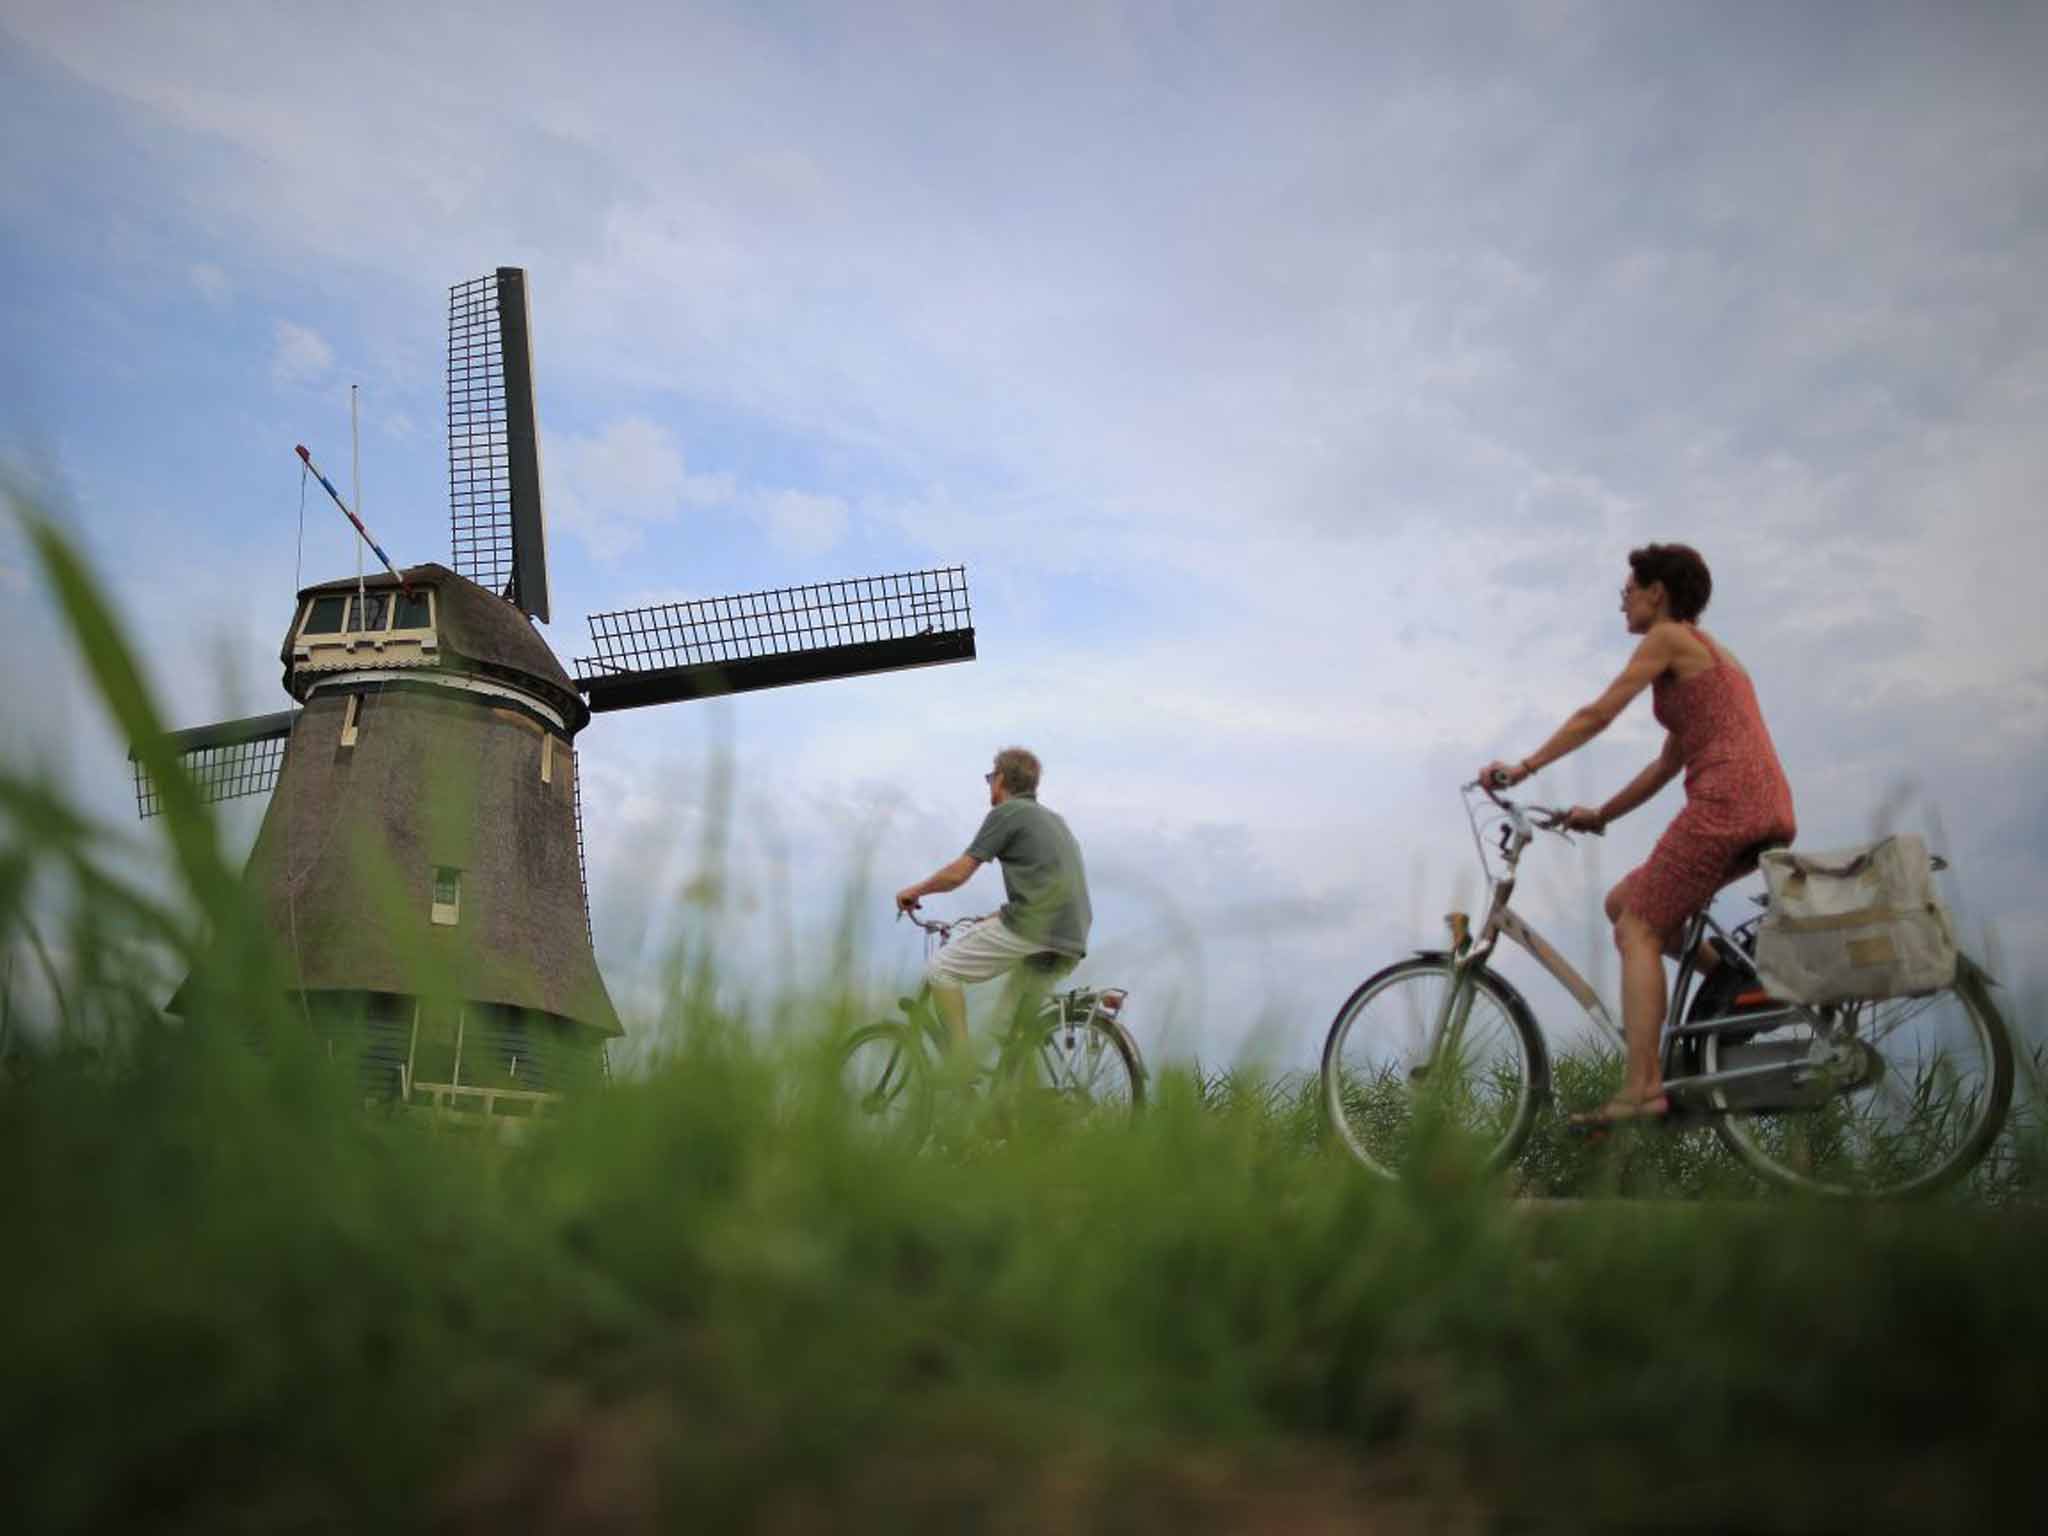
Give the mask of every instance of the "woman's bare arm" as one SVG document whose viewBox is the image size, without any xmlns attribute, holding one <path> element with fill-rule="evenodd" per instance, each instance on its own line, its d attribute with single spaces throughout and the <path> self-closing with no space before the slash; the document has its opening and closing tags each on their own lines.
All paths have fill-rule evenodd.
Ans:
<svg viewBox="0 0 2048 1536">
<path fill-rule="evenodd" d="M 1538 771 L 1580 747 L 1604 731 L 1643 690 L 1671 665 L 1676 649 L 1672 627 L 1660 624 L 1645 635 L 1625 668 L 1595 701 L 1575 711 L 1551 737 L 1519 765 L 1521 778 Z"/>
<path fill-rule="evenodd" d="M 1601 826 L 1628 814 L 1655 796 L 1682 770 L 1683 763 L 1675 736 L 1668 733 L 1661 753 L 1620 791 L 1601 806 L 1597 813 Z"/>
</svg>

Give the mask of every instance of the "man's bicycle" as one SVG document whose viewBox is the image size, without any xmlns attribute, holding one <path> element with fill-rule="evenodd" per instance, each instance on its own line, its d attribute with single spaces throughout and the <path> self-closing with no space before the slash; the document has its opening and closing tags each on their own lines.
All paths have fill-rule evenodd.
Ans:
<svg viewBox="0 0 2048 1536">
<path fill-rule="evenodd" d="M 1080 988 L 1036 994 L 1028 987 L 1014 1016 L 999 1034 L 993 1059 L 978 1066 L 974 1081 L 1001 1095 L 1044 1095 L 1066 1114 L 1128 1118 L 1143 1106 L 1147 1078 L 1142 1056 L 1120 1017 L 1128 993 L 1122 988 Z M 840 1083 L 857 1112 L 906 1142 L 921 1144 L 931 1128 L 936 1080 L 952 1046 L 925 985 L 916 996 L 897 1000 L 902 1017 L 861 1026 L 848 1036 L 840 1054 Z M 927 957 L 960 929 L 990 918 L 972 917 L 942 923 L 903 913 L 926 934 Z M 1023 962 L 1029 968 L 1048 973 L 1061 957 L 1048 955 Z"/>
<path fill-rule="evenodd" d="M 1751 958 L 1762 913 L 1727 931 L 1704 909 L 1687 923 L 1659 1048 L 1674 1125 L 1709 1123 L 1730 1152 L 1759 1175 L 1785 1186 L 1832 1195 L 1904 1196 L 1932 1192 L 1964 1174 L 1986 1153 L 2003 1124 L 2012 1092 L 2012 1049 L 1986 971 L 1962 956 L 1952 986 L 1936 994 L 1826 1006 L 1787 1003 L 1765 992 Z M 1395 1177 L 1414 1147 L 1418 1122 L 1429 1117 L 1459 1128 L 1485 1148 L 1490 1166 L 1503 1166 L 1520 1152 L 1550 1091 L 1549 1056 L 1534 1014 L 1520 993 L 1486 963 L 1503 935 L 1521 947 L 1579 1003 L 1597 1030 L 1621 1044 L 1624 1035 L 1593 988 L 1510 906 L 1520 859 L 1539 830 L 1565 837 L 1562 809 L 1519 805 L 1475 783 L 1463 789 L 1479 859 L 1493 886 L 1490 905 L 1475 934 L 1466 913 L 1449 913 L 1450 948 L 1420 951 L 1363 981 L 1339 1009 L 1323 1047 L 1321 1090 L 1327 1121 L 1352 1155 L 1373 1172 Z M 1696 956 L 1709 935 L 1722 962 L 1702 977 Z M 1497 872 L 1486 848 L 1489 831 L 1496 832 Z"/>
</svg>

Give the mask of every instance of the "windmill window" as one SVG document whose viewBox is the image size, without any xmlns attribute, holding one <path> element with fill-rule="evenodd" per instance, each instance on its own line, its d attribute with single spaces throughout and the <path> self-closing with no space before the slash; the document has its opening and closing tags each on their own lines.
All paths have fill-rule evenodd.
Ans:
<svg viewBox="0 0 2048 1536">
<path fill-rule="evenodd" d="M 382 592 L 324 594 L 311 599 L 299 633 L 303 636 L 384 632 L 388 629 L 430 629 L 433 619 L 428 593 L 418 590 L 409 598 L 400 593 Z"/>
<path fill-rule="evenodd" d="M 306 635 L 339 633 L 342 629 L 346 603 L 340 594 L 315 597 L 311 600 L 301 633 Z"/>
<path fill-rule="evenodd" d="M 369 592 L 360 597 L 350 596 L 346 629 L 351 632 L 376 632 L 385 629 L 389 615 L 389 595 L 382 592 Z"/>
<path fill-rule="evenodd" d="M 436 925 L 454 925 L 458 923 L 460 908 L 460 871 L 452 867 L 438 866 L 434 868 L 431 920 Z"/>
</svg>

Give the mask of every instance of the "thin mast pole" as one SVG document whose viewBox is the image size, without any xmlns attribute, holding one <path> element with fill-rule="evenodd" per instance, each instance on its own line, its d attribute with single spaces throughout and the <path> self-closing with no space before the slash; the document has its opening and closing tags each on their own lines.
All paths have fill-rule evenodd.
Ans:
<svg viewBox="0 0 2048 1536">
<path fill-rule="evenodd" d="M 352 382 L 350 392 L 351 415 L 352 473 L 352 495 L 357 508 L 361 509 L 359 432 L 357 403 L 359 386 Z M 367 609 L 365 589 L 363 552 L 360 541 L 356 548 L 358 596 L 357 617 L 359 627 L 367 630 Z"/>
</svg>

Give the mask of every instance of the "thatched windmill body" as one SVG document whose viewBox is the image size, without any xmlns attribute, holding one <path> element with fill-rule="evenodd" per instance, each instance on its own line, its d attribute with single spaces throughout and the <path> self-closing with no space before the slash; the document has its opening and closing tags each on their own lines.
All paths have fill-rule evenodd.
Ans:
<svg viewBox="0 0 2048 1536">
<path fill-rule="evenodd" d="M 296 708 L 178 733 L 172 742 L 207 799 L 271 795 L 246 871 L 310 1018 L 335 1052 L 358 1059 L 368 1092 L 493 1113 L 523 1113 L 602 1071 L 604 1043 L 622 1030 L 592 951 L 576 739 L 595 713 L 973 658 L 974 636 L 963 571 L 952 566 L 591 615 L 594 652 L 572 676 L 539 635 L 550 608 L 525 273 L 506 268 L 451 290 L 448 394 L 453 560 L 302 588 L 281 648 L 284 686 Z M 146 817 L 160 807 L 154 784 L 136 767 L 137 808 Z"/>
</svg>

